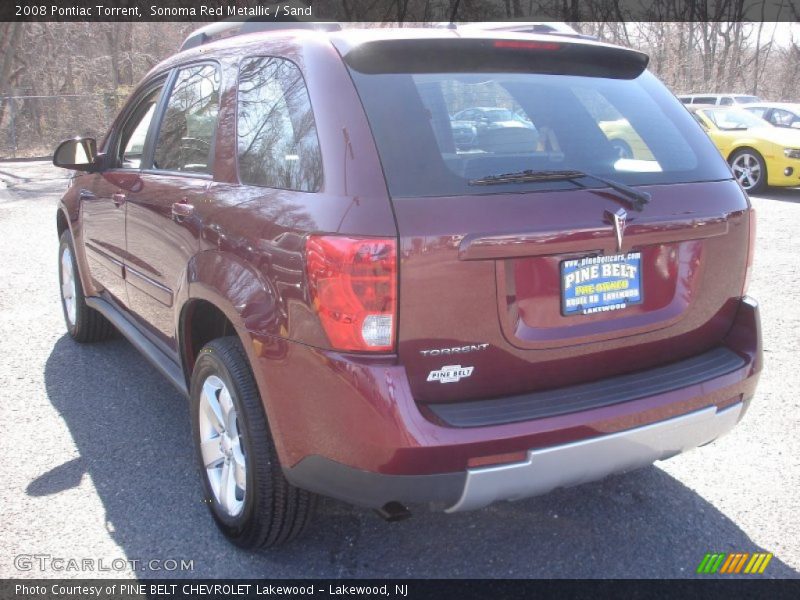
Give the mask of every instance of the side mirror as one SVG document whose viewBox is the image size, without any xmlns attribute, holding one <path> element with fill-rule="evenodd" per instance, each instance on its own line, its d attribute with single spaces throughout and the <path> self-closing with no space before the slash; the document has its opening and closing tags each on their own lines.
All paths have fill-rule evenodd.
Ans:
<svg viewBox="0 0 800 600">
<path fill-rule="evenodd" d="M 80 171 L 94 171 L 97 154 L 96 149 L 96 141 L 92 138 L 79 138 L 67 140 L 60 143 L 53 156 L 53 164 L 58 167 Z"/>
</svg>

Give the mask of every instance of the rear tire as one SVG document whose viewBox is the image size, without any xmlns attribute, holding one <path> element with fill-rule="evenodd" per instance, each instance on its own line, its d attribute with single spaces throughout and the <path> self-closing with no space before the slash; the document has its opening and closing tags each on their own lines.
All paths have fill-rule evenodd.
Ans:
<svg viewBox="0 0 800 600">
<path fill-rule="evenodd" d="M 103 341 L 114 336 L 115 330 L 109 321 L 99 313 L 86 304 L 85 297 L 80 278 L 71 235 L 68 230 L 62 233 L 60 237 L 59 256 L 59 278 L 61 303 L 66 326 L 69 334 L 76 341 L 82 343 L 89 343 Z"/>
<path fill-rule="evenodd" d="M 254 378 L 241 343 L 237 337 L 226 337 L 211 341 L 201 350 L 193 371 L 190 392 L 193 436 L 207 503 L 217 525 L 225 536 L 236 545 L 251 550 L 284 544 L 298 537 L 308 527 L 316 502 L 316 495 L 292 486 L 283 475 Z"/>
<path fill-rule="evenodd" d="M 767 170 L 765 162 L 760 153 L 755 150 L 748 148 L 743 148 L 733 153 L 730 158 L 730 164 L 735 177 L 742 187 L 748 193 L 757 193 L 762 191 L 766 188 L 767 180 Z"/>
</svg>

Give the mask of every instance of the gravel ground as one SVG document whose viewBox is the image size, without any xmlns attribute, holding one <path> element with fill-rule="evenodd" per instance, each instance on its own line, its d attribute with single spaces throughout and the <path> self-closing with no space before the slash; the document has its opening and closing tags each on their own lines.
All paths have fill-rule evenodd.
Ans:
<svg viewBox="0 0 800 600">
<path fill-rule="evenodd" d="M 795 232 L 800 219 L 800 190 L 774 190 L 752 201 L 759 212 L 759 241 L 750 293 L 761 302 L 766 363 L 759 390 L 746 419 L 728 436 L 703 449 L 641 471 L 515 503 L 503 503 L 472 513 L 452 515 L 422 513 L 403 523 L 387 524 L 371 512 L 324 500 L 311 533 L 280 551 L 250 554 L 234 549 L 217 533 L 205 508 L 191 450 L 186 403 L 124 339 L 81 347 L 66 337 L 58 299 L 55 205 L 65 183 L 58 171 L 43 163 L 0 163 L 0 253 L 5 284 L 0 290 L 0 342 L 4 359 L 0 365 L 0 450 L 4 462 L 0 501 L 0 577 L 131 576 L 131 568 L 108 572 L 39 570 L 37 561 L 29 571 L 21 555 L 103 560 L 106 567 L 121 566 L 120 560 L 193 560 L 193 570 L 182 573 L 137 569 L 136 576 L 270 577 L 690 577 L 705 552 L 774 552 L 766 577 L 797 577 L 800 570 L 800 435 L 800 402 L 795 391 L 800 387 L 800 313 L 792 289 L 800 289 L 800 244 Z"/>
</svg>

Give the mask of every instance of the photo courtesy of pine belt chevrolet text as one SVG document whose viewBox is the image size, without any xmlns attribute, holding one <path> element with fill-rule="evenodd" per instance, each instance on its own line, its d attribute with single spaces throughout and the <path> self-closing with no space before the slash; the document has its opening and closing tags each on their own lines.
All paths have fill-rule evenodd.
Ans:
<svg viewBox="0 0 800 600">
<path fill-rule="evenodd" d="M 758 303 L 746 295 L 754 248 L 755 216 L 743 187 L 694 117 L 647 68 L 647 55 L 559 30 L 537 34 L 467 27 L 342 29 L 334 24 L 248 22 L 209 25 L 186 38 L 181 51 L 155 67 L 138 86 L 102 140 L 77 137 L 56 148 L 54 164 L 75 171 L 56 213 L 61 298 L 67 330 L 75 342 L 99 342 L 120 331 L 189 401 L 193 437 L 205 501 L 216 524 L 233 543 L 251 549 L 286 543 L 307 529 L 319 494 L 376 510 L 386 519 L 399 520 L 421 510 L 468 511 L 636 469 L 712 442 L 735 427 L 752 401 L 762 364 Z M 631 147 L 620 148 L 620 129 Z"/>
</svg>

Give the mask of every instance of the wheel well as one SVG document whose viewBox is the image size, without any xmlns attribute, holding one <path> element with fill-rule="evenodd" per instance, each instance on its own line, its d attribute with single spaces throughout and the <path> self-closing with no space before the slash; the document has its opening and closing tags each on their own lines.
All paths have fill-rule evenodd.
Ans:
<svg viewBox="0 0 800 600">
<path fill-rule="evenodd" d="M 743 150 L 747 150 L 756 154 L 761 157 L 762 161 L 764 160 L 763 155 L 756 149 L 752 147 L 748 146 L 742 146 L 734 149 L 730 153 L 727 158 L 727 162 L 730 163 L 734 155 L 738 152 Z"/>
<path fill-rule="evenodd" d="M 181 345 L 183 357 L 184 369 L 188 380 L 191 375 L 198 354 L 204 345 L 215 339 L 237 334 L 233 325 L 219 308 L 210 302 L 202 300 L 195 300 L 185 307 L 181 319 Z"/>
<path fill-rule="evenodd" d="M 69 229 L 67 218 L 62 210 L 57 210 L 57 231 L 59 238 L 63 232 Z"/>
</svg>

